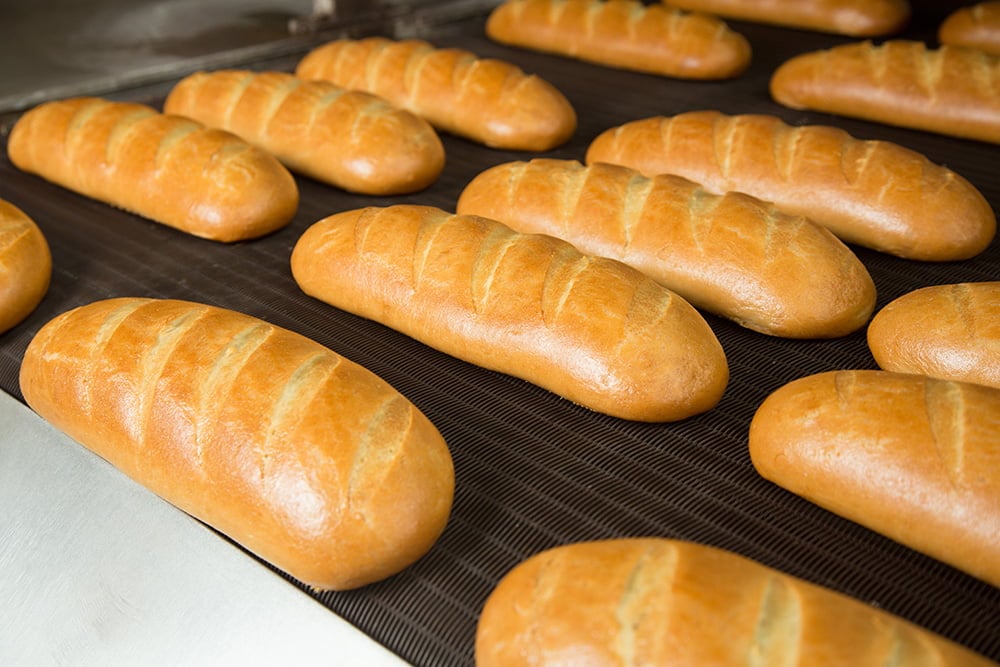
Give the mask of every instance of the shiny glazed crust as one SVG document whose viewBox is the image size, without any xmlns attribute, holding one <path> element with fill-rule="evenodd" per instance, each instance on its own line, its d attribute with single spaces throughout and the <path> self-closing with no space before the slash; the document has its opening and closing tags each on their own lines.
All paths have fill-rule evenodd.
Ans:
<svg viewBox="0 0 1000 667">
<path fill-rule="evenodd" d="M 868 345 L 877 363 L 884 370 L 927 375 L 941 379 L 978 383 L 1000 389 L 1000 281 L 929 286 L 913 291 L 894 300 L 877 313 L 867 329 Z"/>
<path fill-rule="evenodd" d="M 339 40 L 322 45 L 308 53 L 297 65 L 295 72 L 300 78 L 325 80 L 348 89 L 366 91 L 423 117 L 437 128 L 495 148 L 532 151 L 545 151 L 565 143 L 575 131 L 577 122 L 575 111 L 563 94 L 546 81 L 502 60 L 482 58 L 462 49 L 439 48 L 420 40 L 391 40 L 381 36 L 356 40 Z"/>
<path fill-rule="evenodd" d="M 374 374 L 304 337 L 237 312 L 181 301 L 121 298 L 92 303 L 57 316 L 40 330 L 27 348 L 19 384 L 29 406 L 48 421 L 158 495 L 226 535 L 265 560 L 318 590 L 354 588 L 395 574 L 423 555 L 442 532 L 450 511 L 455 477 L 449 452 L 436 428 L 407 400 Z"/>
<path fill-rule="evenodd" d="M 865 325 L 875 306 L 876 288 L 862 262 L 830 232 L 804 218 L 783 214 L 767 203 L 739 193 L 710 194 L 688 179 L 668 174 L 647 178 L 627 167 L 603 163 L 584 166 L 577 161 L 538 159 L 500 164 L 479 174 L 466 186 L 459 199 L 456 212 L 494 218 L 520 232 L 549 234 L 566 240 L 585 253 L 613 258 L 636 268 L 699 307 L 731 319 L 751 329 L 776 336 L 803 338 L 843 336 Z"/>
<path fill-rule="evenodd" d="M 1000 390 L 981 385 L 937 380 L 925 376 L 877 371 L 832 371 L 795 380 L 772 393 L 759 408 L 750 424 L 749 445 L 753 465 L 763 477 L 833 512 L 986 581 L 1000 587 L 1000 403 Z"/>
<path fill-rule="evenodd" d="M 734 553 L 694 543 L 656 538 L 624 538 L 564 545 L 541 552 L 512 568 L 488 597 L 478 623 L 475 651 L 476 667 L 619 667 L 623 665 L 669 665 L 730 667 L 800 665 L 843 665 L 881 667 L 890 664 L 925 664 L 984 667 L 994 664 L 958 645 L 902 619 L 831 590 L 797 579 Z"/>
<path fill-rule="evenodd" d="M 777 68 L 770 81 L 770 92 L 775 101 L 793 109 L 810 109 L 952 136 L 1000 144 L 1000 58 L 975 49 L 944 45 L 934 50 L 919 41 L 891 40 L 877 45 L 867 41 L 842 45 L 793 57 Z"/>
<path fill-rule="evenodd" d="M 231 133 L 209 128 L 187 118 L 161 114 L 146 105 L 89 98 L 75 98 L 45 103 L 25 113 L 14 126 L 8 144 L 9 157 L 16 167 L 66 188 L 199 237 L 226 242 L 244 240 L 268 234 L 288 224 L 298 208 L 298 191 L 293 178 L 274 156 L 251 146 Z"/>
<path fill-rule="evenodd" d="M 685 177 L 718 194 L 736 190 L 773 203 L 782 211 L 803 216 L 824 226 L 845 241 L 909 259 L 929 261 L 946 261 L 971 258 L 986 249 L 996 233 L 996 217 L 985 197 L 962 176 L 916 152 L 888 141 L 858 140 L 839 128 L 819 125 L 792 126 L 773 116 L 757 114 L 729 115 L 709 110 L 636 120 L 607 130 L 593 140 L 586 154 L 587 163 L 608 162 L 626 165 L 648 175 L 671 172 Z"/>
<path fill-rule="evenodd" d="M 693 79 L 720 79 L 734 77 L 746 70 L 751 61 L 751 46 L 743 36 L 733 31 L 718 18 L 704 14 L 692 14 L 654 4 L 648 5 L 636 0 L 507 0 L 492 11 L 485 29 L 490 38 L 500 43 L 557 54 L 607 66 L 678 78 Z"/>
<path fill-rule="evenodd" d="M 302 80 L 283 72 L 256 72 L 237 70 L 195 73 L 181 80 L 167 96 L 164 107 L 166 113 L 186 116 L 206 125 L 229 131 L 276 156 L 290 169 L 349 191 L 375 195 L 403 194 L 420 190 L 436 180 L 444 166 L 444 149 L 435 131 L 424 119 L 365 92 L 346 90 L 328 82 Z"/>
<path fill-rule="evenodd" d="M 31 218 L 18 208 L 6 201 L 0 199 L 0 333 L 7 331 L 19 323 L 35 309 L 47 292 L 51 278 L 52 264 L 49 246 L 42 232 Z"/>
<path fill-rule="evenodd" d="M 474 216 L 456 216 L 431 207 L 402 205 L 385 208 L 367 208 L 336 214 L 314 224 L 303 234 L 292 251 L 292 274 L 304 292 L 341 309 L 385 324 L 438 350 L 477 365 L 524 379 L 592 410 L 627 419 L 646 421 L 674 421 L 715 407 L 728 383 L 728 367 L 723 350 L 710 327 L 690 304 L 637 271 L 616 261 L 583 255 L 567 243 L 549 236 L 519 234 L 497 221 Z"/>
</svg>

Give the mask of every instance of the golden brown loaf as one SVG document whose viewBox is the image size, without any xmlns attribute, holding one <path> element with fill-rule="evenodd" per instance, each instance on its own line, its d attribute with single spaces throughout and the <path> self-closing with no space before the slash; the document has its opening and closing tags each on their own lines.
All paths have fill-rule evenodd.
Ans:
<svg viewBox="0 0 1000 667">
<path fill-rule="evenodd" d="M 817 125 L 794 127 L 771 115 L 727 115 L 715 111 L 693 111 L 674 116 L 640 119 L 605 131 L 592 142 L 586 154 L 587 162 L 608 162 L 626 165 L 647 175 L 674 173 L 695 181 L 711 192 L 742 191 L 827 227 L 842 240 L 906 258 L 921 260 L 958 260 L 976 255 L 987 247 L 996 233 L 996 215 L 983 195 L 963 177 L 915 152 L 887 141 L 858 140 L 839 128 Z"/>
<path fill-rule="evenodd" d="M 770 92 L 776 102 L 794 109 L 809 109 L 984 142 L 1000 143 L 1000 58 L 975 49 L 946 45 L 931 50 L 922 41 L 892 40 L 877 45 L 868 41 L 841 45 L 829 49 L 805 53 L 791 58 L 776 69 L 770 81 Z"/>
<path fill-rule="evenodd" d="M 161 114 L 146 105 L 89 98 L 77 98 L 45 103 L 25 113 L 15 124 L 8 141 L 9 158 L 19 169 L 36 174 L 63 187 L 202 238 L 228 242 L 263 236 L 288 224 L 298 208 L 298 190 L 293 178 L 276 158 L 227 132 L 207 128 L 187 118 Z"/>
<path fill-rule="evenodd" d="M 685 10 L 703 12 L 730 19 L 749 21 L 807 30 L 860 37 L 879 36 L 893 33 L 903 28 L 910 18 L 911 11 L 908 0 L 815 0 L 807 2 L 800 0 L 663 0 L 664 4 Z"/>
<path fill-rule="evenodd" d="M 304 292 L 336 307 L 379 322 L 443 352 L 476 365 L 524 379 L 587 408 L 621 418 L 644 421 L 673 421 L 703 412 L 717 405 L 728 381 L 728 365 L 722 348 L 709 325 L 689 303 L 639 272 L 616 261 L 584 255 L 565 242 L 549 236 L 519 234 L 495 220 L 473 216 L 456 216 L 431 207 L 404 205 L 348 211 L 320 220 L 305 232 L 292 251 L 292 274 Z"/>
<path fill-rule="evenodd" d="M 976 384 L 937 380 L 925 376 L 868 370 L 864 371 L 831 371 L 792 381 L 771 394 L 758 409 L 749 429 L 749 448 L 754 467 L 765 478 L 837 514 L 986 581 L 1000 587 L 1000 467 L 996 464 L 1000 446 L 1000 390 Z"/>
<path fill-rule="evenodd" d="M 478 622 L 475 649 L 476 667 L 617 667 L 628 665 L 744 667 L 748 665 L 850 665 L 854 667 L 881 667 L 888 665 L 988 666 L 993 663 L 951 641 L 893 615 L 832 590 L 798 579 L 735 553 L 695 543 L 652 537 L 579 542 L 551 548 L 526 559 L 506 574 L 487 599 Z"/>
<path fill-rule="evenodd" d="M 164 112 L 189 117 L 208 126 L 224 129 L 273 154 L 292 170 L 349 191 L 374 195 L 391 195 L 413 192 L 428 186 L 441 174 L 445 160 L 444 149 L 434 129 L 422 118 L 367 93 L 347 90 L 328 82 L 303 80 L 283 72 L 254 72 L 242 70 L 225 70 L 212 72 L 199 72 L 182 79 L 166 97 Z"/>
<path fill-rule="evenodd" d="M 34 221 L 17 207 L 0 198 L 0 333 L 7 331 L 19 323 L 35 309 L 47 293 L 51 278 L 52 264 L 50 250 L 44 235 Z"/>
<path fill-rule="evenodd" d="M 425 118 L 435 127 L 493 148 L 532 151 L 545 151 L 565 143 L 575 131 L 577 122 L 575 111 L 563 94 L 546 81 L 502 60 L 481 58 L 470 52 L 455 48 L 437 48 L 426 42 L 414 39 L 395 41 L 380 36 L 356 40 L 339 40 L 316 47 L 301 60 L 294 72 L 301 78 L 326 80 L 345 88 L 369 92 Z"/>
<path fill-rule="evenodd" d="M 922 374 L 941 379 L 979 383 L 1000 389 L 1000 281 L 938 285 L 921 288 L 895 299 L 876 314 L 867 330 L 868 345 L 878 365 L 886 371 Z"/>
<path fill-rule="evenodd" d="M 745 71 L 751 61 L 751 48 L 748 41 L 718 18 L 702 14 L 692 14 L 658 5 L 647 5 L 637 0 L 506 0 L 492 11 L 486 25 L 486 32 L 491 39 L 504 44 L 551 53 L 612 67 L 671 77 L 690 79 L 718 79 L 734 77 Z"/>
<path fill-rule="evenodd" d="M 306 584 L 320 590 L 353 588 L 390 576 L 425 554 L 443 530 L 450 512 L 454 481 L 451 455 L 437 430 L 408 400 L 374 374 L 305 337 L 235 311 L 183 301 L 121 298 L 92 303 L 57 316 L 40 330 L 27 349 L 19 378 L 26 402 L 45 419 L 160 496 Z"/>
<path fill-rule="evenodd" d="M 1000 56 L 1000 1 L 990 1 L 959 8 L 947 16 L 938 29 L 938 38 L 940 43 L 975 48 L 991 54 Z"/>
<path fill-rule="evenodd" d="M 647 178 L 627 167 L 602 163 L 585 166 L 570 160 L 538 159 L 497 165 L 479 174 L 466 186 L 459 199 L 456 212 L 494 218 L 520 232 L 549 234 L 566 240 L 585 253 L 609 257 L 634 267 L 699 307 L 766 334 L 798 338 L 827 338 L 846 335 L 865 325 L 875 306 L 876 290 L 868 271 L 852 252 L 830 232 L 802 217 L 783 214 L 771 205 L 740 193 L 710 194 L 693 182 L 673 174 Z"/>
</svg>

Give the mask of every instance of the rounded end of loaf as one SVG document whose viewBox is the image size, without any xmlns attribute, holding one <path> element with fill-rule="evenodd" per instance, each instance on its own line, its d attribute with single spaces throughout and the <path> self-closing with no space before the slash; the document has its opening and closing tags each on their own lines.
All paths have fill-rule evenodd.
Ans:
<svg viewBox="0 0 1000 667">
<path fill-rule="evenodd" d="M 306 53 L 296 64 L 293 70 L 294 76 L 306 80 L 330 80 L 330 75 L 326 70 L 338 48 L 338 39 L 317 46 Z"/>
<path fill-rule="evenodd" d="M 685 42 L 701 42 L 712 45 L 705 52 L 682 59 L 675 77 L 695 79 L 731 79 L 742 75 L 749 67 L 753 58 L 752 47 L 748 39 L 740 33 L 733 30 L 722 20 L 706 14 L 682 14 L 681 21 L 689 23 L 690 36 L 681 40 L 681 50 Z"/>
<path fill-rule="evenodd" d="M 530 83 L 526 85 L 532 98 L 543 99 L 547 97 L 549 101 L 544 112 L 544 121 L 538 123 L 540 130 L 536 132 L 537 137 L 519 142 L 520 146 L 514 145 L 511 149 L 541 152 L 554 149 L 568 142 L 574 134 L 577 128 L 578 121 L 576 112 L 567 98 L 551 84 L 536 77 L 529 77 Z M 546 93 L 537 89 L 541 87 L 547 89 Z"/>
<path fill-rule="evenodd" d="M 914 48 L 921 51 L 926 47 L 921 43 L 891 40 L 877 44 L 869 39 L 837 45 L 830 48 L 804 52 L 787 59 L 774 70 L 769 81 L 769 92 L 774 101 L 786 107 L 798 110 L 809 109 L 855 117 L 867 118 L 879 122 L 879 117 L 871 117 L 872 109 L 877 109 L 883 100 L 891 98 L 891 92 L 880 78 L 880 72 L 874 70 L 874 62 L 890 48 L 898 50 Z M 907 73 L 902 71 L 895 74 L 906 78 Z"/>
<path fill-rule="evenodd" d="M 568 99 L 552 84 L 536 75 L 527 74 L 515 66 L 503 61 L 483 59 L 476 61 L 474 68 L 476 84 L 464 86 L 458 93 L 457 106 L 453 111 L 448 130 L 494 149 L 533 152 L 543 152 L 561 146 L 571 138 L 577 127 L 577 114 Z"/>
<path fill-rule="evenodd" d="M 315 534 L 307 533 L 306 549 L 286 569 L 316 590 L 351 590 L 386 579 L 410 567 L 429 552 L 445 530 L 451 513 L 455 486 L 454 466 L 448 447 L 438 430 L 419 410 L 401 397 L 377 412 L 362 427 L 375 442 L 362 445 L 355 457 L 353 472 L 339 495 L 341 513 L 330 516 L 323 529 Z M 320 438 L 330 439 L 331 427 L 317 423 L 314 433 L 317 451 L 327 447 Z M 343 399 L 321 399 L 332 413 L 347 402 Z M 299 499 L 290 496 L 285 505 L 293 512 L 300 512 Z M 329 475 L 326 484 L 345 483 L 336 475 Z M 334 397 L 345 390 L 332 387 L 330 394 Z M 310 435 L 304 435 L 301 440 L 310 441 Z"/>
<path fill-rule="evenodd" d="M 358 91 L 345 91 L 338 100 L 341 108 L 326 107 L 326 114 L 318 114 L 310 132 L 297 155 L 290 152 L 277 153 L 291 169 L 350 192 L 376 196 L 391 196 L 417 192 L 433 184 L 443 171 L 446 160 L 445 149 L 436 131 L 425 119 L 409 111 L 393 106 L 372 95 Z M 310 82 L 304 85 L 326 88 L 325 82 Z M 349 118 L 349 128 L 343 122 Z"/>
<path fill-rule="evenodd" d="M 440 433 L 415 406 L 377 376 L 303 336 L 237 312 L 184 301 L 120 298 L 91 303 L 61 314 L 42 327 L 27 347 L 19 378 L 25 401 L 43 418 L 153 492 L 227 536 L 267 562 L 317 590 L 346 590 L 392 576 L 422 557 L 445 530 L 454 494 L 454 470 L 449 450 Z"/>
<path fill-rule="evenodd" d="M 823 68 L 821 62 L 823 57 L 822 52 L 808 52 L 793 57 L 780 64 L 771 75 L 768 86 L 770 95 L 775 102 L 791 109 L 802 110 L 810 107 L 809 98 L 813 94 L 818 82 L 822 77 Z"/>
<path fill-rule="evenodd" d="M 871 38 L 887 36 L 902 31 L 910 21 L 912 12 L 909 2 L 905 0 L 862 0 L 839 9 L 834 9 L 831 14 L 828 32 L 859 38 Z"/>
<path fill-rule="evenodd" d="M 867 344 L 878 366 L 887 371 L 927 375 L 938 379 L 970 382 L 1000 389 L 1000 281 L 930 286 L 919 289 L 897 298 L 878 312 L 867 328 Z"/>
<path fill-rule="evenodd" d="M 695 308 L 679 295 L 649 280 L 654 291 L 667 293 L 667 304 L 659 320 L 634 341 L 623 340 L 614 366 L 620 367 L 612 392 L 603 386 L 605 378 L 600 378 L 592 396 L 587 399 L 588 407 L 619 418 L 650 423 L 675 422 L 694 417 L 715 408 L 723 398 L 730 376 L 727 356 L 712 328 Z M 663 300 L 663 295 L 656 295 L 657 300 Z M 638 328 L 633 321 L 629 328 Z M 663 349 L 654 350 L 658 343 Z"/>
<path fill-rule="evenodd" d="M 645 17 L 637 23 L 644 25 L 634 31 L 643 38 L 629 40 L 629 36 L 621 35 L 616 39 L 608 39 L 606 44 L 595 43 L 595 48 L 607 50 L 609 64 L 668 77 L 695 80 L 718 80 L 736 78 L 749 68 L 753 56 L 750 41 L 716 15 L 699 12 L 690 12 L 658 4 L 644 5 L 639 2 L 616 0 L 618 17 L 617 25 L 629 26 L 630 18 L 640 8 L 644 8 Z M 615 53 L 614 43 L 618 41 L 625 45 L 620 53 Z M 623 32 L 631 29 L 622 27 Z"/>
<path fill-rule="evenodd" d="M 575 311 L 548 326 L 566 342 L 548 351 L 550 370 L 535 382 L 586 408 L 621 419 L 651 423 L 677 422 L 705 413 L 719 404 L 729 383 L 729 367 L 725 351 L 704 317 L 685 299 L 632 268 L 614 260 L 585 255 L 586 275 L 578 275 L 565 308 Z"/>
<path fill-rule="evenodd" d="M 829 339 L 842 337 L 858 331 L 868 322 L 876 306 L 877 290 L 869 271 L 853 252 L 830 231 L 804 217 L 788 215 L 768 204 L 742 193 L 730 192 L 720 197 L 719 216 L 745 217 L 749 222 L 760 218 L 766 222 L 759 228 L 771 247 L 758 253 L 763 259 L 758 263 L 751 259 L 755 256 L 747 253 L 728 276 L 719 265 L 719 279 L 730 291 L 711 306 L 712 310 L 760 333 L 778 337 L 798 339 Z"/>
<path fill-rule="evenodd" d="M 274 156 L 245 142 L 229 132 L 205 128 L 189 138 L 191 146 L 177 149 L 181 155 L 189 151 L 193 154 L 185 169 L 179 165 L 157 179 L 160 185 L 158 196 L 146 198 L 146 205 L 156 210 L 148 217 L 198 237 L 226 243 L 250 240 L 268 235 L 286 227 L 297 213 L 299 202 L 298 187 L 292 175 Z M 128 206 L 128 210 L 137 210 L 139 206 Z"/>
<path fill-rule="evenodd" d="M 606 129 L 596 136 L 587 147 L 584 160 L 586 164 L 594 164 L 600 162 L 626 166 L 650 177 L 669 172 L 661 166 L 664 158 L 664 142 L 662 131 L 670 122 L 671 118 L 663 116 L 655 116 L 627 122 L 621 125 Z M 692 115 L 717 114 L 713 112 L 688 112 Z"/>
<path fill-rule="evenodd" d="M 17 207 L 0 199 L 0 333 L 7 331 L 21 322 L 37 307 L 47 293 L 51 278 L 52 264 L 50 249 L 43 233 L 33 220 Z"/>
<path fill-rule="evenodd" d="M 931 262 L 959 261 L 975 257 L 987 249 L 996 235 L 996 215 L 984 195 L 963 177 L 947 168 L 930 162 L 925 156 L 899 145 L 881 141 L 861 141 L 844 134 L 841 170 L 861 169 L 841 184 L 833 180 L 828 187 L 813 189 L 811 201 L 788 203 L 789 208 L 807 205 L 816 211 L 815 216 L 836 235 L 847 242 L 906 259 Z M 803 129 L 817 135 L 825 130 L 835 139 L 840 133 L 831 128 L 815 126 Z"/>
<path fill-rule="evenodd" d="M 1000 2 L 978 2 L 972 6 L 961 7 L 949 14 L 940 25 L 937 33 L 938 41 L 942 44 L 975 48 L 994 55 L 1000 55 Z"/>
</svg>

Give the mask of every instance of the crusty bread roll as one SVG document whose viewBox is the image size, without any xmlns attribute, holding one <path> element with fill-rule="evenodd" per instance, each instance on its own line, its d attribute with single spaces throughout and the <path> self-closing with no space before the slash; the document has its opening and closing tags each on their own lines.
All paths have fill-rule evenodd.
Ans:
<svg viewBox="0 0 1000 667">
<path fill-rule="evenodd" d="M 381 323 L 441 351 L 474 364 L 524 379 L 585 407 L 620 418 L 650 422 L 681 420 L 716 406 L 728 382 L 728 365 L 722 348 L 708 324 L 689 303 L 632 268 L 616 261 L 584 255 L 567 243 L 550 236 L 519 234 L 497 221 L 475 216 L 456 216 L 431 207 L 402 205 L 385 208 L 367 208 L 336 214 L 314 224 L 300 237 L 290 257 L 293 276 L 304 292 L 338 308 Z"/>
<path fill-rule="evenodd" d="M 858 140 L 839 128 L 817 125 L 794 127 L 773 116 L 753 114 L 725 115 L 716 111 L 692 111 L 669 117 L 654 117 L 633 121 L 603 132 L 588 146 L 586 162 L 608 162 L 626 165 L 647 175 L 670 173 L 681 175 L 716 193 L 739 191 L 773 203 L 781 210 L 806 217 L 826 227 L 842 240 L 905 258 L 940 261 L 966 259 L 985 250 L 996 233 L 996 215 L 983 195 L 962 176 L 914 151 L 886 141 Z"/>
<path fill-rule="evenodd" d="M 772 393 L 755 412 L 749 431 L 749 450 L 754 467 L 765 478 L 837 514 L 986 581 L 1000 587 L 1000 467 L 996 466 L 1000 443 L 1000 390 L 976 384 L 937 380 L 921 375 L 868 370 L 826 372 L 792 381 Z"/>
<path fill-rule="evenodd" d="M 867 329 L 867 341 L 873 357 L 881 368 L 888 371 L 922 374 L 941 379 L 979 383 L 1000 389 L 1000 281 L 928 286 L 915 290 L 892 301 L 876 314 Z"/>
<path fill-rule="evenodd" d="M 854 667 L 882 667 L 889 665 L 987 666 L 993 663 L 955 643 L 896 616 L 832 590 L 798 579 L 735 553 L 690 542 L 651 537 L 579 542 L 551 548 L 526 559 L 507 573 L 489 595 L 479 618 L 475 643 L 476 667 L 618 667 L 626 665 L 745 667 L 749 665 L 850 665 Z"/>
<path fill-rule="evenodd" d="M 809 109 L 892 125 L 992 143 L 1000 142 L 1000 58 L 976 49 L 945 45 L 933 50 L 920 41 L 892 40 L 876 45 L 869 41 L 840 45 L 829 49 L 809 52 L 791 58 L 776 69 L 770 80 L 770 91 L 774 101 L 794 109 Z"/>
<path fill-rule="evenodd" d="M 938 28 L 938 41 L 943 44 L 975 48 L 991 54 L 1000 56 L 1000 1 L 987 1 L 959 8 L 948 15 Z"/>
<path fill-rule="evenodd" d="M 302 58 L 295 70 L 297 77 L 326 80 L 345 88 L 369 92 L 425 118 L 437 128 L 493 148 L 530 151 L 545 151 L 565 143 L 576 129 L 577 121 L 574 109 L 562 93 L 546 81 L 502 60 L 481 58 L 465 50 L 454 48 L 436 48 L 425 41 L 413 39 L 396 41 L 381 36 L 356 40 L 342 39 L 319 46 Z"/>
<path fill-rule="evenodd" d="M 161 114 L 146 105 L 124 102 L 113 102 L 96 98 L 76 98 L 45 103 L 26 112 L 15 124 L 9 137 L 8 152 L 12 163 L 21 170 L 38 175 L 57 185 L 199 237 L 225 242 L 244 240 L 266 235 L 289 224 L 298 207 L 298 191 L 294 179 L 276 158 L 227 132 L 207 128 L 187 118 Z"/>
<path fill-rule="evenodd" d="M 804 218 L 783 214 L 771 205 L 741 193 L 711 194 L 692 181 L 669 174 L 646 178 L 628 167 L 602 163 L 585 166 L 570 160 L 540 159 L 497 165 L 477 175 L 461 193 L 456 212 L 494 218 L 520 232 L 549 234 L 566 240 L 585 253 L 609 257 L 633 266 L 697 306 L 765 334 L 796 338 L 828 338 L 846 335 L 865 325 L 875 306 L 876 288 L 867 270 L 854 254 L 829 231 Z"/>
<path fill-rule="evenodd" d="M 52 266 L 50 250 L 45 236 L 33 220 L 13 204 L 0 199 L 0 333 L 7 331 L 19 323 L 35 309 L 47 293 L 51 278 Z"/>
<path fill-rule="evenodd" d="M 601 65 L 664 76 L 689 79 L 720 79 L 738 76 L 749 66 L 752 55 L 749 42 L 716 17 L 700 14 L 691 14 L 657 5 L 647 5 L 639 0 L 506 0 L 492 11 L 485 26 L 488 37 L 500 43 L 555 54 Z"/>
<path fill-rule="evenodd" d="M 311 340 L 252 317 L 221 308 L 182 301 L 121 298 L 92 303 L 57 316 L 40 330 L 25 352 L 19 383 L 28 405 L 48 421 L 163 498 L 220 531 L 265 560 L 318 590 L 353 588 L 393 575 L 423 555 L 441 534 L 450 512 L 454 482 L 451 456 L 440 434 L 419 410 L 380 378 Z"/>
<path fill-rule="evenodd" d="M 910 19 L 911 11 L 908 0 L 663 0 L 664 4 L 685 10 L 703 12 L 726 18 L 821 32 L 859 37 L 872 37 L 892 34 L 902 29 Z"/>
<path fill-rule="evenodd" d="M 284 72 L 253 72 L 242 69 L 195 73 L 181 80 L 170 92 L 164 104 L 164 112 L 189 117 L 208 126 L 224 129 L 273 154 L 292 170 L 352 192 L 374 195 L 392 195 L 414 192 L 431 184 L 441 173 L 445 160 L 444 149 L 435 131 L 426 120 L 368 93 L 347 90 L 328 82 L 303 80 Z"/>
</svg>

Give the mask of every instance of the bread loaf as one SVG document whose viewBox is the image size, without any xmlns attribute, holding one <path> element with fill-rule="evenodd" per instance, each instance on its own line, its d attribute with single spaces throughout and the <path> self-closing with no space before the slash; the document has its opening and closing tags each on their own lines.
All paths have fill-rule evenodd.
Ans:
<svg viewBox="0 0 1000 667">
<path fill-rule="evenodd" d="M 540 159 L 501 164 L 478 174 L 466 187 L 459 198 L 456 212 L 494 218 L 520 232 L 549 234 L 566 240 L 585 253 L 609 257 L 636 268 L 697 306 L 765 334 L 798 338 L 827 338 L 845 335 L 865 325 L 875 306 L 876 288 L 862 262 L 830 232 L 804 218 L 783 214 L 771 205 L 740 193 L 710 194 L 692 181 L 668 174 L 647 178 L 627 167 L 602 163 L 585 166 L 570 160 Z"/>
<path fill-rule="evenodd" d="M 868 41 L 841 45 L 829 49 L 804 53 L 789 59 L 776 69 L 770 80 L 770 91 L 774 101 L 794 109 L 809 109 L 886 124 L 993 143 L 1000 143 L 1000 58 L 976 49 L 945 45 L 933 50 L 920 41 L 892 40 L 876 45 Z"/>
<path fill-rule="evenodd" d="M 921 374 L 941 379 L 979 383 L 1000 389 L 1000 281 L 928 286 L 915 290 L 892 301 L 876 314 L 867 330 L 868 345 L 878 365 L 886 371 Z"/>
<path fill-rule="evenodd" d="M 437 128 L 493 148 L 529 151 L 545 151 L 565 143 L 575 131 L 577 122 L 575 111 L 564 95 L 548 82 L 534 75 L 529 75 L 513 64 L 497 59 L 480 58 L 468 51 L 455 48 L 437 48 L 422 40 L 391 40 L 381 36 L 356 40 L 341 39 L 322 45 L 308 53 L 297 65 L 295 72 L 301 78 L 326 80 L 345 88 L 369 92 L 423 117 Z"/>
<path fill-rule="evenodd" d="M 996 216 L 984 196 L 964 178 L 948 168 L 934 164 L 919 153 L 890 142 L 858 140 L 839 128 L 817 125 L 794 127 L 773 116 L 753 114 L 725 115 L 716 111 L 693 111 L 672 116 L 641 119 L 604 131 L 587 149 L 586 162 L 610 162 L 628 166 L 648 175 L 671 172 L 695 181 L 711 192 L 739 191 L 773 203 L 782 211 L 803 216 L 828 228 L 842 240 L 909 259 L 943 261 L 971 258 L 986 249 L 996 233 Z"/>
<path fill-rule="evenodd" d="M 57 185 L 199 237 L 225 242 L 245 240 L 265 235 L 288 225 L 298 207 L 298 192 L 294 179 L 276 158 L 223 131 L 206 128 L 193 120 L 159 113 L 146 105 L 89 98 L 76 98 L 45 103 L 26 112 L 15 124 L 9 137 L 8 150 L 12 163 L 21 170 L 38 175 Z"/>
<path fill-rule="evenodd" d="M 663 0 L 664 4 L 684 10 L 709 13 L 728 19 L 748 21 L 806 30 L 859 37 L 872 37 L 891 34 L 903 28 L 910 18 L 911 10 L 907 0 L 814 0 L 806 3 L 801 0 Z"/>
<path fill-rule="evenodd" d="M 975 48 L 991 54 L 1000 56 L 1000 1 L 986 1 L 956 9 L 944 19 L 938 30 L 938 41 L 943 44 Z"/>
<path fill-rule="evenodd" d="M 38 305 L 47 293 L 51 278 L 52 264 L 49 246 L 43 233 L 31 218 L 13 204 L 0 199 L 0 333 L 9 330 L 26 318 Z"/>
<path fill-rule="evenodd" d="M 996 586 L 1000 586 L 1000 467 L 996 466 L 1000 445 L 1000 389 L 975 384 L 936 380 L 925 376 L 876 371 L 831 371 L 795 380 L 773 392 L 756 411 L 749 430 L 749 448 L 753 465 L 763 477 L 835 513 Z"/>
<path fill-rule="evenodd" d="M 485 26 L 488 37 L 500 43 L 559 55 L 606 66 L 664 76 L 688 79 L 720 79 L 738 76 L 748 67 L 752 56 L 749 42 L 716 17 L 702 14 L 692 14 L 654 4 L 645 4 L 639 0 L 506 0 L 492 11 Z"/>
<path fill-rule="evenodd" d="M 450 511 L 454 481 L 451 455 L 437 430 L 417 408 L 377 376 L 303 336 L 235 311 L 183 301 L 118 298 L 89 304 L 57 316 L 39 331 L 25 353 L 19 382 L 26 401 L 38 414 L 153 492 L 226 535 L 250 551 L 315 589 L 348 589 L 391 576 L 424 555 L 442 531 Z"/>
<path fill-rule="evenodd" d="M 829 589 L 801 580 L 729 551 L 690 542 L 651 537 L 579 542 L 548 549 L 523 561 L 505 575 L 487 599 L 479 619 L 475 644 L 476 667 L 618 667 L 622 665 L 678 665 L 728 667 L 798 665 L 850 665 L 854 667 L 882 667 L 889 665 L 987 666 L 993 663 L 955 643 L 889 613 Z"/>
<path fill-rule="evenodd" d="M 424 119 L 365 92 L 346 90 L 328 82 L 303 80 L 283 72 L 254 72 L 242 70 L 224 70 L 212 72 L 199 72 L 182 79 L 167 96 L 164 107 L 165 112 L 189 117 L 208 126 L 224 129 L 273 154 L 292 170 L 349 191 L 373 195 L 392 195 L 414 192 L 432 184 L 442 172 L 445 159 L 443 146 L 435 131 Z"/>
<path fill-rule="evenodd" d="M 314 224 L 300 237 L 291 254 L 292 275 L 304 292 L 338 308 L 381 323 L 456 358 L 526 380 L 587 408 L 620 418 L 652 422 L 677 420 L 709 410 L 720 400 L 728 380 L 728 366 L 721 346 L 705 320 L 686 301 L 637 271 L 616 261 L 583 255 L 569 244 L 550 236 L 518 234 L 496 220 L 473 216 L 456 216 L 431 207 L 402 205 L 385 208 L 368 208 L 335 214 Z"/>
</svg>

